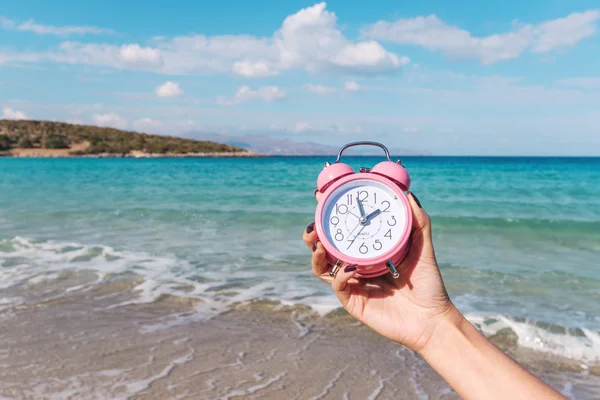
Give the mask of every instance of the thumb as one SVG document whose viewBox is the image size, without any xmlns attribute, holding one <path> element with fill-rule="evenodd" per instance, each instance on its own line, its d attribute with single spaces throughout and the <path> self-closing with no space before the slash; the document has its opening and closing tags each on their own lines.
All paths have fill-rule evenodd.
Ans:
<svg viewBox="0 0 600 400">
<path fill-rule="evenodd" d="M 343 270 L 339 270 L 332 282 L 332 287 L 336 295 L 345 308 L 349 302 L 351 294 L 351 287 L 349 284 L 350 279 L 356 275 L 357 269 L 357 264 L 346 266 Z"/>
</svg>

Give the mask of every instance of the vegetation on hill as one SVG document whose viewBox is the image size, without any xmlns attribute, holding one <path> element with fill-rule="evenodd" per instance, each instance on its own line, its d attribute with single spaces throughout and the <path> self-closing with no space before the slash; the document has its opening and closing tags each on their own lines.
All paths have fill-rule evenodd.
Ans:
<svg viewBox="0 0 600 400">
<path fill-rule="evenodd" d="M 112 154 L 127 154 L 133 151 L 140 151 L 145 153 L 164 154 L 215 153 L 241 153 L 247 151 L 241 148 L 209 141 L 199 141 L 168 136 L 154 135 L 101 127 L 80 125 L 58 122 L 18 120 L 0 120 L 0 151 L 8 151 L 14 149 L 73 149 L 69 154 L 78 155 L 107 153 Z"/>
</svg>

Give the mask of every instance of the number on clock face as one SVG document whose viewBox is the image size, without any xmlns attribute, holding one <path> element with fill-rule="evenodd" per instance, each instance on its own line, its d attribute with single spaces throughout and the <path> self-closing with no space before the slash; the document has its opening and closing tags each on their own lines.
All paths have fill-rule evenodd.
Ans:
<svg viewBox="0 0 600 400">
<path fill-rule="evenodd" d="M 341 253 L 351 257 L 365 259 L 373 258 L 384 254 L 393 248 L 401 238 L 406 226 L 406 210 L 404 204 L 395 192 L 381 182 L 363 179 L 348 182 L 338 188 L 325 200 L 322 225 L 329 240 Z"/>
</svg>

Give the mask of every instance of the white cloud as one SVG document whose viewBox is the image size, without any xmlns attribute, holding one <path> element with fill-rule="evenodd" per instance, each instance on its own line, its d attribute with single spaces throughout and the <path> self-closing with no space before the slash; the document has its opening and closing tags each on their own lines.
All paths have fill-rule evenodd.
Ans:
<svg viewBox="0 0 600 400">
<path fill-rule="evenodd" d="M 576 106 L 584 108 L 594 104 L 600 104 L 600 92 L 596 90 L 580 90 L 570 87 L 562 87 L 557 85 L 529 84 L 525 79 L 506 76 L 483 76 L 431 70 L 411 74 L 412 82 L 421 82 L 417 87 L 414 83 L 409 86 L 369 86 L 364 88 L 365 91 L 399 93 L 398 99 L 404 99 L 414 105 L 419 104 L 428 107 L 440 107 L 444 108 L 458 106 L 471 108 L 476 107 L 482 111 L 495 113 L 501 107 L 520 107 L 526 105 L 537 108 L 541 107 L 547 111 L 553 107 Z M 404 126 L 420 126 L 410 123 Z"/>
<path fill-rule="evenodd" d="M 266 61 L 263 60 L 255 62 L 245 60 L 243 61 L 238 61 L 233 64 L 232 72 L 237 75 L 249 78 L 260 78 L 274 76 L 278 75 L 279 73 L 273 66 Z"/>
<path fill-rule="evenodd" d="M 120 69 L 159 70 L 163 64 L 162 56 L 160 50 L 149 47 L 142 47 L 137 44 L 128 44 L 119 46 L 100 44 L 85 44 L 77 42 L 68 41 L 60 44 L 58 51 L 44 54 L 41 57 L 55 62 L 73 64 L 83 64 L 118 68 Z"/>
<path fill-rule="evenodd" d="M 39 34 L 47 34 L 60 36 L 92 34 L 94 35 L 105 34 L 114 34 L 115 32 L 109 29 L 99 28 L 91 26 L 54 26 L 37 24 L 31 19 L 19 25 L 16 29 L 20 31 L 30 31 Z"/>
<path fill-rule="evenodd" d="M 333 59 L 338 66 L 364 68 L 376 68 L 389 58 L 390 63 L 394 68 L 408 64 L 411 60 L 407 57 L 398 57 L 394 55 L 391 56 L 381 45 L 374 41 L 371 41 L 345 46 Z"/>
<path fill-rule="evenodd" d="M 0 17 L 0 28 L 7 29 L 12 29 L 16 26 L 15 22 L 5 17 L 1 16 Z"/>
<path fill-rule="evenodd" d="M 332 124 L 328 129 L 325 129 L 325 131 L 338 134 L 347 135 L 353 135 L 362 133 L 362 129 L 359 125 L 353 124 L 342 126 L 336 124 Z"/>
<path fill-rule="evenodd" d="M 230 73 L 251 78 L 273 76 L 287 70 L 299 70 L 348 74 L 381 74 L 396 71 L 409 61 L 407 57 L 401 57 L 388 51 L 375 41 L 353 41 L 344 36 L 337 24 L 337 17 L 333 12 L 327 11 L 325 2 L 303 9 L 285 18 L 280 28 L 269 37 L 256 37 L 248 35 L 223 35 L 217 36 L 191 35 L 153 41 L 152 47 L 133 43 L 120 45 L 73 42 L 64 42 L 55 50 L 44 53 L 35 53 L 38 61 L 47 60 L 60 63 L 83 64 L 124 69 L 145 70 L 167 74 L 201 74 Z"/>
<path fill-rule="evenodd" d="M 335 71 L 361 73 L 367 73 L 388 72 L 399 68 L 409 60 L 387 51 L 375 41 L 353 42 L 347 39 L 337 27 L 337 18 L 335 14 L 326 10 L 326 3 L 323 2 L 303 9 L 285 19 L 279 31 L 274 34 L 275 44 L 279 51 L 279 60 L 280 68 L 285 69 L 298 68 L 313 72 L 318 71 Z"/>
<path fill-rule="evenodd" d="M 585 88 L 600 88 L 600 77 L 579 77 L 577 78 L 569 78 L 557 81 L 556 83 L 560 85 L 576 87 Z"/>
<path fill-rule="evenodd" d="M 268 102 L 280 101 L 286 98 L 286 91 L 277 86 L 268 86 L 262 87 L 256 90 L 252 90 L 249 86 L 244 85 L 239 88 L 233 98 L 218 97 L 217 103 L 221 105 L 233 105 L 248 101 L 259 99 Z"/>
<path fill-rule="evenodd" d="M 180 88 L 179 84 L 171 81 L 167 81 L 161 85 L 156 88 L 155 92 L 158 97 L 175 97 L 182 96 L 185 92 Z"/>
<path fill-rule="evenodd" d="M 112 113 L 96 114 L 92 115 L 91 119 L 93 123 L 98 126 L 109 127 L 120 129 L 125 129 L 128 125 L 126 120 L 117 114 L 113 112 Z"/>
<path fill-rule="evenodd" d="M 321 95 L 326 95 L 334 93 L 337 89 L 334 87 L 327 86 L 319 84 L 313 84 L 309 83 L 304 85 L 305 90 Z"/>
<path fill-rule="evenodd" d="M 12 108 L 5 107 L 4 109 L 3 107 L 3 119 L 18 120 L 25 120 L 29 119 L 27 115 L 24 112 L 12 109 Z"/>
<path fill-rule="evenodd" d="M 154 120 L 150 118 L 142 118 L 133 122 L 133 126 L 136 130 L 141 131 L 155 131 L 163 125 L 160 121 Z"/>
<path fill-rule="evenodd" d="M 350 92 L 356 92 L 360 90 L 361 89 L 359 84 L 354 81 L 347 81 L 346 83 L 345 81 L 344 87 L 345 91 Z"/>
<path fill-rule="evenodd" d="M 403 130 L 404 133 L 415 133 L 419 132 L 419 129 L 415 127 L 404 127 Z"/>
<path fill-rule="evenodd" d="M 36 63 L 43 60 L 44 56 L 39 53 L 28 53 L 8 52 L 4 52 L 0 50 L 0 65 L 17 62 L 16 63 L 22 62 L 23 63 Z"/>
<path fill-rule="evenodd" d="M 142 47 L 137 44 L 131 44 L 127 45 L 123 45 L 119 50 L 119 55 L 121 59 L 125 64 L 133 66 L 138 65 L 144 66 L 145 65 L 158 65 L 162 63 L 159 50 L 148 47 Z"/>
<path fill-rule="evenodd" d="M 574 45 L 581 41 L 594 35 L 597 29 L 596 23 L 600 18 L 600 10 L 590 10 L 585 12 L 573 13 L 566 17 L 548 21 L 533 27 L 535 32 L 536 39 L 532 49 L 533 53 L 545 53 L 561 47 L 569 47 Z"/>
<path fill-rule="evenodd" d="M 19 24 L 12 20 L 0 16 L 0 27 L 4 29 L 23 31 L 27 31 L 42 35 L 54 35 L 58 36 L 79 35 L 91 34 L 95 35 L 104 34 L 115 34 L 114 30 L 101 28 L 90 26 L 58 26 L 46 25 L 35 23 L 33 18 Z"/>
<path fill-rule="evenodd" d="M 177 123 L 179 129 L 182 130 L 186 131 L 190 129 L 192 129 L 197 125 L 195 121 L 191 120 L 184 120 L 186 121 L 181 121 Z"/>
<path fill-rule="evenodd" d="M 285 132 L 293 134 L 316 135 L 328 134 L 329 135 L 352 136 L 362 133 L 362 129 L 359 124 L 345 122 L 341 124 L 332 123 L 329 117 L 323 120 L 317 119 L 309 121 L 304 121 L 294 122 L 290 120 L 284 120 L 281 124 L 271 123 L 268 127 L 269 130 L 277 132 Z"/>
<path fill-rule="evenodd" d="M 530 24 L 522 25 L 513 31 L 481 37 L 474 37 L 468 31 L 446 24 L 434 15 L 424 16 L 408 19 L 400 19 L 394 22 L 389 22 L 381 20 L 365 28 L 362 33 L 368 37 L 403 44 L 411 44 L 421 46 L 431 50 L 439 50 L 449 56 L 457 58 L 470 58 L 477 59 L 484 64 L 491 64 L 499 61 L 513 59 L 528 51 L 535 53 L 544 53 L 561 48 L 572 46 L 584 39 L 591 37 L 596 31 L 596 22 L 600 17 L 600 10 L 591 10 L 583 12 L 570 14 L 566 17 L 548 21 L 535 25 Z"/>
<path fill-rule="evenodd" d="M 294 127 L 292 130 L 295 133 L 302 133 L 311 130 L 311 125 L 305 122 L 298 122 Z"/>
<path fill-rule="evenodd" d="M 328 95 L 335 92 L 339 89 L 332 86 L 327 86 L 319 84 L 309 84 L 304 85 L 305 90 L 321 95 Z M 356 92 L 362 89 L 360 85 L 354 81 L 346 81 L 343 87 L 343 91 L 348 92 Z"/>
</svg>

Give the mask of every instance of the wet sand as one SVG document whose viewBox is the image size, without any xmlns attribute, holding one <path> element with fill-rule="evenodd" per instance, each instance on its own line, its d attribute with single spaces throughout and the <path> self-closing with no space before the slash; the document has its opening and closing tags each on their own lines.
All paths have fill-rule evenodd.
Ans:
<svg viewBox="0 0 600 400">
<path fill-rule="evenodd" d="M 3 290 L 1 296 L 28 298 L 19 305 L 2 306 L 0 317 L 0 398 L 47 399 L 235 399 L 455 399 L 459 398 L 435 372 L 416 354 L 375 334 L 348 317 L 342 309 L 322 318 L 306 307 L 286 307 L 270 302 L 257 301 L 239 305 L 229 311 L 207 319 L 197 300 L 165 296 L 150 304 L 125 304 L 135 299 L 131 289 L 135 279 L 117 279 L 108 284 L 87 286 L 93 279 L 92 275 L 76 274 L 53 281 Z M 600 366 L 583 366 L 575 361 L 519 348 L 510 333 L 501 332 L 492 339 L 533 372 L 569 397 L 592 400 L 600 392 Z M 72 287 L 77 280 L 85 288 L 64 296 L 63 287 Z"/>
</svg>

